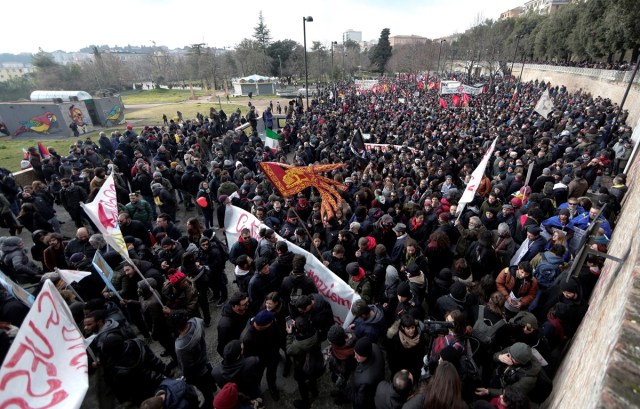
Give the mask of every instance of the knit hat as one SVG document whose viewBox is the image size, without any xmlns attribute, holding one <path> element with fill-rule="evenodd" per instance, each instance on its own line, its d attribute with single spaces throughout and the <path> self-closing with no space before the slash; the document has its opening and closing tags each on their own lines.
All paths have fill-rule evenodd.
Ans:
<svg viewBox="0 0 640 409">
<path fill-rule="evenodd" d="M 229 195 L 220 195 L 218 199 L 220 203 L 224 203 L 227 200 L 228 196 Z"/>
<path fill-rule="evenodd" d="M 357 262 L 351 262 L 353 263 L 349 263 L 346 267 L 346 272 L 351 276 L 358 276 L 360 273 L 361 268 Z"/>
<path fill-rule="evenodd" d="M 407 228 L 405 224 L 401 223 L 399 223 L 392 229 L 397 232 L 402 232 L 402 233 L 406 232 Z"/>
<path fill-rule="evenodd" d="M 153 173 L 153 178 L 160 177 L 162 177 L 162 173 L 157 171 Z"/>
<path fill-rule="evenodd" d="M 534 235 L 535 236 L 539 236 L 541 233 L 541 228 L 535 225 L 532 225 L 527 227 L 527 233 L 530 233 Z"/>
<path fill-rule="evenodd" d="M 443 268 L 434 279 L 435 283 L 439 286 L 443 288 L 450 288 L 450 287 L 453 282 L 453 275 L 451 269 L 447 268 Z"/>
<path fill-rule="evenodd" d="M 229 382 L 217 393 L 213 401 L 213 405 L 214 409 L 233 409 L 237 408 L 238 402 L 238 393 L 237 386 L 234 382 Z"/>
<path fill-rule="evenodd" d="M 164 237 L 161 242 L 161 246 L 169 245 L 173 245 L 174 243 L 174 241 L 169 237 Z"/>
<path fill-rule="evenodd" d="M 359 355 L 365 357 L 369 357 L 372 353 L 372 344 L 369 338 L 368 337 L 359 338 L 355 345 L 355 352 Z"/>
<path fill-rule="evenodd" d="M 571 279 L 570 280 L 562 283 L 560 287 L 561 287 L 562 291 L 564 292 L 564 291 L 577 294 L 579 292 L 579 288 L 578 284 L 575 280 Z"/>
<path fill-rule="evenodd" d="M 256 316 L 254 320 L 255 324 L 259 326 L 265 326 L 270 324 L 274 321 L 275 317 L 273 313 L 269 311 L 265 310 L 261 310 Z"/>
<path fill-rule="evenodd" d="M 438 217 L 441 222 L 446 222 L 447 224 L 450 220 L 450 214 L 446 212 L 442 212 Z"/>
<path fill-rule="evenodd" d="M 78 252 L 79 253 L 75 253 L 70 257 L 69 261 L 74 264 L 78 263 L 84 260 L 85 256 L 84 253 Z"/>
<path fill-rule="evenodd" d="M 232 340 L 224 347 L 223 354 L 223 358 L 226 363 L 231 363 L 235 362 L 239 359 L 242 352 L 242 346 L 241 341 L 237 340 Z"/>
<path fill-rule="evenodd" d="M 537 318 L 531 313 L 527 311 L 520 311 L 517 315 L 510 320 L 510 323 L 517 325 L 521 325 L 523 326 L 530 325 L 532 328 L 538 330 L 539 326 Z"/>
<path fill-rule="evenodd" d="M 399 296 L 411 298 L 411 292 L 410 285 L 407 281 L 403 281 L 405 282 L 400 283 L 397 288 L 397 295 Z"/>
<path fill-rule="evenodd" d="M 465 284 L 461 282 L 456 282 L 451 285 L 450 290 L 450 294 L 457 300 L 464 300 L 466 296 L 467 292 L 467 288 Z"/>
<path fill-rule="evenodd" d="M 549 168 L 544 168 L 542 172 L 543 175 L 550 175 L 551 171 Z"/>
<path fill-rule="evenodd" d="M 332 344 L 336 346 L 340 347 L 345 345 L 347 336 L 345 330 L 339 324 L 335 324 L 328 330 L 327 337 L 328 341 Z"/>
<path fill-rule="evenodd" d="M 185 275 L 184 273 L 180 271 L 176 271 L 175 273 L 169 276 L 169 280 L 171 285 L 174 286 L 178 284 L 184 280 L 186 276 Z"/>
<path fill-rule="evenodd" d="M 509 349 L 509 353 L 516 364 L 524 365 L 530 362 L 533 356 L 531 351 L 531 347 L 524 343 L 519 342 L 512 345 Z"/>
<path fill-rule="evenodd" d="M 412 261 L 408 266 L 407 269 L 409 276 L 414 277 L 419 275 L 421 270 L 417 263 L 416 263 Z"/>
</svg>

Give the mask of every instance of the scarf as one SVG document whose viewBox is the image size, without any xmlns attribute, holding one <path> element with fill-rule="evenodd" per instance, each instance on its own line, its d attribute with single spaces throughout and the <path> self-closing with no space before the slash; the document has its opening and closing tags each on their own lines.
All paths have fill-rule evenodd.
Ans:
<svg viewBox="0 0 640 409">
<path fill-rule="evenodd" d="M 411 220 L 411 230 L 414 231 L 421 227 L 423 225 L 423 221 L 419 222 L 417 220 L 414 216 Z"/>
<path fill-rule="evenodd" d="M 403 347 L 407 349 L 410 349 L 418 345 L 420 341 L 420 333 L 418 329 L 416 329 L 416 332 L 413 338 L 411 338 L 401 330 L 399 332 L 399 339 Z"/>
</svg>

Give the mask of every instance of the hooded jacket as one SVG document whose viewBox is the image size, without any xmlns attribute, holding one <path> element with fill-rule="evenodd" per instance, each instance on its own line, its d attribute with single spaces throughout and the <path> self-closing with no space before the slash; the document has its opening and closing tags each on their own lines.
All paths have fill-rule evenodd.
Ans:
<svg viewBox="0 0 640 409">
<path fill-rule="evenodd" d="M 35 263 L 29 259 L 26 248 L 20 246 L 22 239 L 18 237 L 7 237 L 2 243 L 0 247 L 3 256 L 2 259 L 5 264 L 13 269 L 18 274 L 28 275 L 32 276 L 40 273 L 39 269 Z"/>
<path fill-rule="evenodd" d="M 217 326 L 217 340 L 218 340 L 216 349 L 220 356 L 223 356 L 224 352 L 224 347 L 232 340 L 239 339 L 241 334 L 245 327 L 249 318 L 248 309 L 243 315 L 239 315 L 234 312 L 230 304 L 226 303 L 223 307 L 220 319 Z"/>
<path fill-rule="evenodd" d="M 207 353 L 204 330 L 203 320 L 199 318 L 190 318 L 187 323 L 189 328 L 185 334 L 178 337 L 175 342 L 176 352 L 179 364 L 185 376 L 201 376 L 208 370 L 207 366 L 208 362 Z"/>
<path fill-rule="evenodd" d="M 249 357 L 233 357 L 225 355 L 223 361 L 218 365 L 213 368 L 212 374 L 218 387 L 222 388 L 229 382 L 233 382 L 237 384 L 238 390 L 253 399 L 257 398 L 260 393 L 260 382 L 262 373 L 260 369 L 260 363 L 258 357 L 253 356 Z"/>
</svg>

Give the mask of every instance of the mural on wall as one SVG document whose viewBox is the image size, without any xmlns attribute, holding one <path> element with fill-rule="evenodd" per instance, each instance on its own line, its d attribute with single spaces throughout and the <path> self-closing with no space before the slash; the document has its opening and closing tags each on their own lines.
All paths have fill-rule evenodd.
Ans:
<svg viewBox="0 0 640 409">
<path fill-rule="evenodd" d="M 74 123 L 80 128 L 81 128 L 88 124 L 86 124 L 84 118 L 84 114 L 80 108 L 75 106 L 76 105 L 71 105 L 69 108 L 69 112 L 71 120 Z"/>
<path fill-rule="evenodd" d="M 48 111 L 41 115 L 33 117 L 26 121 L 19 121 L 20 125 L 14 136 L 18 136 L 24 133 L 30 132 L 42 134 L 49 134 L 50 129 L 58 127 L 56 116 L 52 112 Z"/>
<path fill-rule="evenodd" d="M 110 110 L 105 112 L 105 126 L 111 126 L 119 123 L 121 119 L 121 115 L 123 111 L 122 109 L 122 105 L 118 104 L 115 104 Z"/>
</svg>

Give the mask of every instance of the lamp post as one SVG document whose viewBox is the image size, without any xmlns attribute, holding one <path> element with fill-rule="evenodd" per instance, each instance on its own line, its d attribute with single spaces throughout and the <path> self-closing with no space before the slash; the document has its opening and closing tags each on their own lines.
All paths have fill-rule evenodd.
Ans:
<svg viewBox="0 0 640 409">
<path fill-rule="evenodd" d="M 513 70 L 514 62 L 516 58 L 518 48 L 520 39 L 524 36 L 521 35 L 517 35 L 516 38 L 516 48 L 515 46 L 514 54 L 511 65 L 509 78 L 508 85 L 508 91 L 510 88 L 511 78 L 513 74 Z"/>
<path fill-rule="evenodd" d="M 282 80 L 282 66 L 281 57 L 282 56 L 278 55 L 279 63 L 280 80 L 281 82 Z"/>
<path fill-rule="evenodd" d="M 337 46 L 337 41 L 332 41 L 331 44 L 331 77 L 333 77 L 334 61 L 334 46 Z"/>
<path fill-rule="evenodd" d="M 440 39 L 440 46 L 438 58 L 437 69 L 436 73 L 439 79 L 440 76 L 439 67 L 439 65 L 441 56 L 442 46 L 443 43 L 446 42 L 446 39 L 442 39 L 441 41 Z"/>
<path fill-rule="evenodd" d="M 313 22 L 313 18 L 310 16 L 306 16 L 308 17 L 303 17 L 303 29 L 304 51 L 304 55 L 305 77 L 305 94 L 306 96 L 307 110 L 309 106 L 308 89 L 308 75 L 307 58 L 306 35 L 306 22 Z"/>
</svg>

